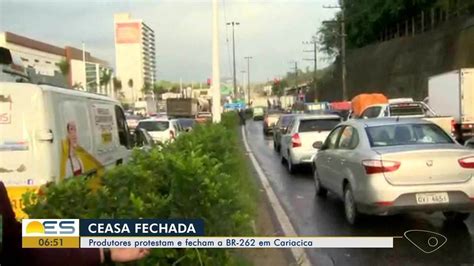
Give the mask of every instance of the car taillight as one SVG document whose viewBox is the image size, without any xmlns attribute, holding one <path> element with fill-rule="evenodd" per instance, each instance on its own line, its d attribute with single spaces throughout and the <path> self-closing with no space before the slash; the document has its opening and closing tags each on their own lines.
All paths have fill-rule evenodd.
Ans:
<svg viewBox="0 0 474 266">
<path fill-rule="evenodd" d="M 451 121 L 451 133 L 455 133 L 456 131 L 456 122 L 453 118 Z"/>
<path fill-rule="evenodd" d="M 474 124 L 463 124 L 462 127 L 464 129 L 474 129 Z"/>
<path fill-rule="evenodd" d="M 396 161 L 378 160 L 364 160 L 363 159 L 362 164 L 364 167 L 367 174 L 375 174 L 379 173 L 392 172 L 398 170 L 401 164 L 401 163 Z"/>
<path fill-rule="evenodd" d="M 298 133 L 294 133 L 296 134 L 293 134 L 291 139 L 292 145 L 293 148 L 297 147 L 301 147 L 301 140 Z"/>
<path fill-rule="evenodd" d="M 469 156 L 471 157 L 467 157 L 459 159 L 458 161 L 461 167 L 465 168 L 474 169 L 474 156 Z"/>
</svg>

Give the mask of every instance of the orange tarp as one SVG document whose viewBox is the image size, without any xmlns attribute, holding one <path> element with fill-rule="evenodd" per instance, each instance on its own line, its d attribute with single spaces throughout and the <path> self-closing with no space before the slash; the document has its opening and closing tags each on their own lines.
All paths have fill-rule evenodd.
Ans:
<svg viewBox="0 0 474 266">
<path fill-rule="evenodd" d="M 382 94 L 378 93 L 375 93 L 371 94 L 360 94 L 354 97 L 351 102 L 352 102 L 352 108 L 353 112 L 356 116 L 360 116 L 362 113 L 368 106 L 376 104 L 383 104 L 388 103 L 388 100 L 386 96 Z"/>
</svg>

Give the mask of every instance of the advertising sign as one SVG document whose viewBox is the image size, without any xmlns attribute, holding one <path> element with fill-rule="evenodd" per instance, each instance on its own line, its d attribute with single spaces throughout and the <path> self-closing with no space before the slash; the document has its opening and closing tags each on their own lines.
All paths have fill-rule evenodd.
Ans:
<svg viewBox="0 0 474 266">
<path fill-rule="evenodd" d="M 141 36 L 140 31 L 140 23 L 136 22 L 130 22 L 126 23 L 117 23 L 116 26 L 116 43 L 121 44 L 126 44 L 139 43 L 140 41 Z"/>
</svg>

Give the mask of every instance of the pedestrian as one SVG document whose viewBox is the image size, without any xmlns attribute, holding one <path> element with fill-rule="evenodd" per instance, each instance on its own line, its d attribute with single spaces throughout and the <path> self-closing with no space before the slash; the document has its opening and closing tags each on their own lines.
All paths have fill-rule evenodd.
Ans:
<svg viewBox="0 0 474 266">
<path fill-rule="evenodd" d="M 240 119 L 241 125 L 245 125 L 246 121 L 245 120 L 245 113 L 243 108 L 241 108 L 238 110 L 238 114 Z"/>
<path fill-rule="evenodd" d="M 149 249 L 129 248 L 118 248 L 112 249 L 98 248 L 87 248 L 83 249 L 79 248 L 56 248 L 52 249 L 44 248 L 22 248 L 22 224 L 15 219 L 15 214 L 13 210 L 4 184 L 0 180 L 0 215 L 3 228 L 3 237 L 1 245 L 0 265 L 34 266 L 39 265 L 58 266 L 62 265 L 75 266 L 93 266 L 105 263 L 118 262 L 123 263 L 142 259 L 148 255 L 150 251 Z"/>
</svg>

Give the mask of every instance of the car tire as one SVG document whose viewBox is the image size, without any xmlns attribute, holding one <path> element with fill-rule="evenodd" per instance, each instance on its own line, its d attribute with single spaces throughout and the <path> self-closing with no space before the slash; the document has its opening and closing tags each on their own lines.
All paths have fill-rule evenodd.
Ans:
<svg viewBox="0 0 474 266">
<path fill-rule="evenodd" d="M 326 188 L 325 188 L 321 185 L 319 175 L 316 168 L 314 168 L 313 172 L 313 176 L 315 184 L 315 188 L 316 196 L 320 197 L 324 197 L 326 196 L 328 192 Z"/>
<path fill-rule="evenodd" d="M 280 158 L 281 164 L 285 164 L 286 160 L 284 157 L 282 153 L 280 153 Z"/>
<path fill-rule="evenodd" d="M 292 162 L 290 153 L 288 150 L 288 154 L 287 165 L 288 171 L 290 174 L 294 174 L 296 169 L 295 170 L 296 166 L 296 165 L 292 163 L 294 162 Z"/>
<path fill-rule="evenodd" d="M 360 214 L 357 209 L 352 189 L 350 184 L 347 184 L 344 190 L 344 211 L 346 220 L 349 224 L 353 225 L 357 224 L 357 223 L 360 218 Z"/>
<path fill-rule="evenodd" d="M 454 222 L 462 222 L 469 218 L 470 214 L 471 213 L 467 213 L 450 211 L 448 212 L 443 212 L 444 217 L 445 215 L 446 220 Z"/>
</svg>

